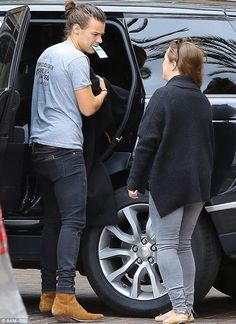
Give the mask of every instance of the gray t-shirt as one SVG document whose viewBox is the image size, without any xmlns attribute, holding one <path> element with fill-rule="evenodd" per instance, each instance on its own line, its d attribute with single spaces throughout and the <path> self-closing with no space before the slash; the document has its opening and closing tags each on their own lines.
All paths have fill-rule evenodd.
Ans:
<svg viewBox="0 0 236 324">
<path fill-rule="evenodd" d="M 32 102 L 31 131 L 30 143 L 35 142 L 47 145 L 65 148 L 78 149 L 82 149 L 83 144 L 82 123 L 81 115 L 78 106 L 74 91 L 91 85 L 90 74 L 89 61 L 86 55 L 75 48 L 73 44 L 69 41 L 64 42 L 51 46 L 44 51 L 39 58 L 36 66 Z"/>
</svg>

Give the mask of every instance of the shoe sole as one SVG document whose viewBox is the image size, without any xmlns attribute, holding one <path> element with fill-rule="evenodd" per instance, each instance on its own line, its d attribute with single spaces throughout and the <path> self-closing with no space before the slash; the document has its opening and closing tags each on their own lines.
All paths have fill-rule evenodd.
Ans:
<svg viewBox="0 0 236 324">
<path fill-rule="evenodd" d="M 181 324 L 192 323 L 195 321 L 193 320 L 188 320 L 184 321 L 181 321 L 176 324 Z"/>
<path fill-rule="evenodd" d="M 156 320 L 156 319 L 154 320 L 158 323 L 159 322 L 160 323 L 167 319 L 168 319 L 168 317 L 166 318 L 161 320 L 161 319 Z M 194 319 L 192 320 L 188 320 L 182 323 L 194 323 Z M 180 323 L 178 324 L 183 324 L 181 323 Z"/>
<path fill-rule="evenodd" d="M 194 319 L 192 320 L 179 321 L 178 323 L 176 321 L 176 324 L 182 324 L 190 323 L 194 323 Z"/>
</svg>

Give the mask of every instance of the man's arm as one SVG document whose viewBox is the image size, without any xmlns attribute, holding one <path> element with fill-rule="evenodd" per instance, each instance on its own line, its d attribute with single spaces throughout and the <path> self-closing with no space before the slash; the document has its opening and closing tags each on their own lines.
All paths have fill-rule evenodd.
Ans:
<svg viewBox="0 0 236 324">
<path fill-rule="evenodd" d="M 99 95 L 95 96 L 93 94 L 91 86 L 86 87 L 78 90 L 75 90 L 75 93 L 80 112 L 85 116 L 88 117 L 92 115 L 98 111 L 102 104 L 107 94 L 107 90 L 103 79 L 99 77 L 100 83 L 100 87 L 102 90 Z"/>
</svg>

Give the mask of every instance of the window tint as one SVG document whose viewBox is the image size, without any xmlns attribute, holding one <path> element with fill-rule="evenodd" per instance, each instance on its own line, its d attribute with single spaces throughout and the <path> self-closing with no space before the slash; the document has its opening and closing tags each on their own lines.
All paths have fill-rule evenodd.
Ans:
<svg viewBox="0 0 236 324">
<path fill-rule="evenodd" d="M 140 68 L 141 73 L 145 89 L 148 96 L 152 95 L 156 88 L 163 86 L 165 82 L 162 78 L 162 63 L 164 55 L 170 41 L 184 37 L 190 37 L 194 41 L 204 50 L 207 57 L 207 61 L 205 65 L 205 73 L 202 88 L 207 93 L 217 93 L 236 94 L 236 34 L 231 23 L 224 18 L 210 19 L 195 19 L 191 17 L 191 19 L 176 17 L 163 18 L 159 17 L 151 18 L 147 18 L 127 17 L 126 20 L 131 38 Z"/>
<path fill-rule="evenodd" d="M 14 52 L 16 42 L 20 26 L 21 25 L 24 14 L 20 11 L 7 16 L 7 19 L 2 23 L 0 23 L 1 24 L 0 33 L 0 50 L 1 48 L 0 55 L 0 89 L 6 88 L 8 85 L 11 64 Z"/>
</svg>

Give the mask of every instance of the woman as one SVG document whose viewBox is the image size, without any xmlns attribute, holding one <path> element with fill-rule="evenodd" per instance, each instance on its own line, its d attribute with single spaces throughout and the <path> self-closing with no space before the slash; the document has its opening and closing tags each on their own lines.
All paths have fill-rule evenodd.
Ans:
<svg viewBox="0 0 236 324">
<path fill-rule="evenodd" d="M 149 210 L 156 238 L 157 250 L 157 261 L 161 275 L 172 305 L 172 311 L 156 317 L 155 320 L 168 324 L 194 322 L 193 314 L 195 266 L 191 246 L 191 239 L 193 231 L 204 203 L 210 198 L 210 189 L 213 159 L 213 139 L 211 106 L 205 95 L 200 91 L 203 75 L 203 67 L 204 61 L 203 52 L 192 42 L 185 40 L 179 40 L 171 43 L 165 55 L 163 65 L 163 77 L 168 83 L 154 93 L 148 105 L 140 125 L 138 134 L 139 139 L 128 182 L 128 188 L 129 196 L 134 199 L 138 197 L 138 192 L 144 193 L 149 178 L 150 198 Z"/>
<path fill-rule="evenodd" d="M 34 170 L 39 177 L 44 207 L 44 227 L 42 236 L 41 255 L 42 290 L 39 308 L 42 313 L 52 312 L 57 320 L 68 322 L 72 319 L 78 321 L 88 320 L 93 321 L 102 318 L 103 314 L 94 314 L 86 312 L 78 303 L 75 296 L 75 284 L 74 280 L 82 230 L 85 226 L 85 216 L 87 183 L 83 152 L 82 115 L 89 116 L 94 114 L 101 106 L 107 94 L 104 80 L 100 78 L 100 93 L 94 97 L 91 86 L 89 61 L 85 53 L 94 53 L 93 47 L 102 42 L 105 26 L 105 15 L 98 7 L 88 4 L 75 5 L 74 1 L 67 1 L 65 6 L 66 24 L 65 32 L 66 40 L 47 49 L 41 54 L 36 65 L 32 104 L 31 137 Z"/>
</svg>

